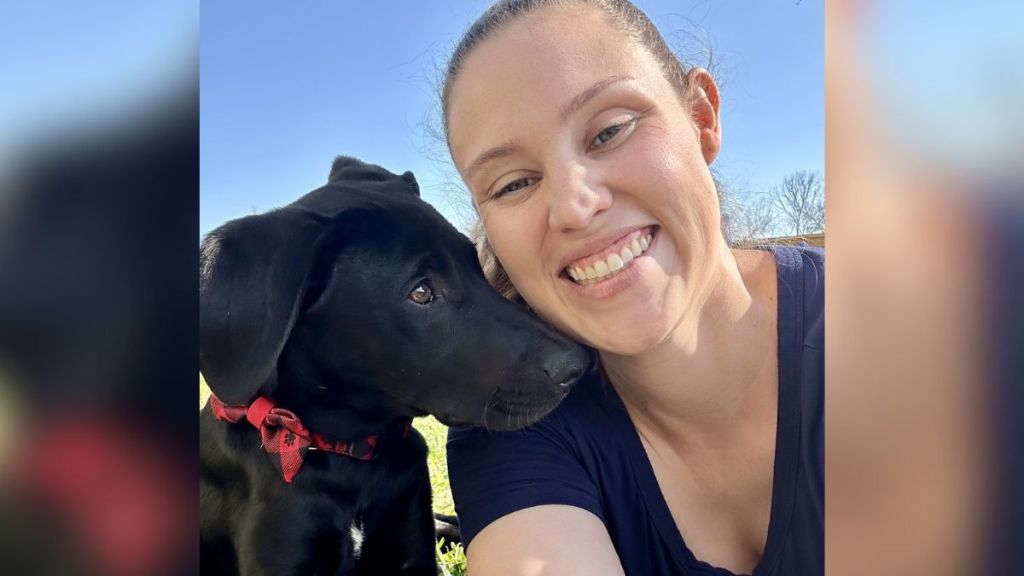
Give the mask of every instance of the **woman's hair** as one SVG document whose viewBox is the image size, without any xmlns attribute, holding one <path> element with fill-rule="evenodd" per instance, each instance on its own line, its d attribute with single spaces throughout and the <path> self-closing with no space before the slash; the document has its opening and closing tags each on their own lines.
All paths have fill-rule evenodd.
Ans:
<svg viewBox="0 0 1024 576">
<path fill-rule="evenodd" d="M 509 278 L 504 268 L 499 261 L 491 246 L 482 222 L 479 218 L 471 227 L 469 237 L 476 247 L 479 260 L 487 280 L 502 296 L 514 302 L 528 306 Z"/>
<path fill-rule="evenodd" d="M 451 87 L 465 60 L 475 47 L 488 38 L 491 34 L 520 17 L 538 9 L 551 7 L 562 8 L 581 5 L 594 7 L 602 11 L 618 29 L 647 49 L 658 62 L 665 77 L 676 89 L 682 101 L 689 99 L 689 86 L 687 78 L 687 66 L 675 55 L 649 18 L 628 0 L 498 0 L 487 9 L 469 28 L 462 37 L 449 60 L 442 84 L 441 99 L 441 112 L 446 140 L 448 135 L 448 107 Z M 508 277 L 489 243 L 482 222 L 478 220 L 471 230 L 470 237 L 476 245 L 481 263 L 488 281 L 505 297 L 514 301 L 525 303 Z"/>
</svg>

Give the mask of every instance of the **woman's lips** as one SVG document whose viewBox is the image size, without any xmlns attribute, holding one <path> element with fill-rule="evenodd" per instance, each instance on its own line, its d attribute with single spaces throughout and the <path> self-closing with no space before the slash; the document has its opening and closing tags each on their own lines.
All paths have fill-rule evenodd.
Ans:
<svg viewBox="0 0 1024 576">
<path fill-rule="evenodd" d="M 657 232 L 657 228 L 652 226 L 637 230 L 623 237 L 610 246 L 596 253 L 575 261 L 565 268 L 564 272 L 574 283 L 583 286 L 599 283 L 614 277 L 626 269 L 633 260 L 647 252 Z"/>
</svg>

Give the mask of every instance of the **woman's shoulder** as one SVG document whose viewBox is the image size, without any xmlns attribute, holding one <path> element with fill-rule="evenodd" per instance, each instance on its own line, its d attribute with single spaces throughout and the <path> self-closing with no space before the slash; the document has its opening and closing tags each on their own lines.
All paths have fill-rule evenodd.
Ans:
<svg viewBox="0 0 1024 576">
<path fill-rule="evenodd" d="M 796 246 L 788 245 L 774 245 L 768 248 L 775 257 L 777 270 L 782 274 L 787 272 L 800 274 L 807 279 L 818 280 L 824 280 L 825 252 L 824 247 L 805 245 Z"/>
<path fill-rule="evenodd" d="M 825 265 L 825 253 L 822 247 L 802 246 L 772 246 L 771 250 L 775 257 L 777 277 L 780 315 L 792 316 L 800 322 L 805 344 L 814 347 L 823 347 L 824 339 Z"/>
</svg>

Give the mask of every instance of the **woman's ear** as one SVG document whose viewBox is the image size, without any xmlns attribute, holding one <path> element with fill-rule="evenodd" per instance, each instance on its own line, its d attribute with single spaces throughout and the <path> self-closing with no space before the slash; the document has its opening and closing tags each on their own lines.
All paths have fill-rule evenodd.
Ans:
<svg viewBox="0 0 1024 576">
<path fill-rule="evenodd" d="M 704 68 L 693 68 L 687 74 L 688 85 L 690 90 L 689 96 L 691 117 L 698 130 L 702 153 L 706 162 L 709 166 L 715 159 L 720 149 L 721 141 L 720 101 L 717 86 L 710 74 Z"/>
</svg>

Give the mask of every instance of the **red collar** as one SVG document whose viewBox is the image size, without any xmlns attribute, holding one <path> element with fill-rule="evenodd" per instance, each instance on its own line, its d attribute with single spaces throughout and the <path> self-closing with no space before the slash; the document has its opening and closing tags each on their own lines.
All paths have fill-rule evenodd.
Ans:
<svg viewBox="0 0 1024 576">
<path fill-rule="evenodd" d="M 218 419 L 234 423 L 240 422 L 243 418 L 260 431 L 263 447 L 269 454 L 278 454 L 280 458 L 280 468 L 285 481 L 290 484 L 301 467 L 306 449 L 312 449 L 334 452 L 362 460 L 371 460 L 375 458 L 379 435 L 375 434 L 349 442 L 331 441 L 319 434 L 310 432 L 293 412 L 276 406 L 269 398 L 261 396 L 248 406 L 226 405 L 215 396 L 211 395 L 209 400 L 214 416 Z M 402 437 L 407 437 L 411 430 L 411 421 L 406 421 Z"/>
</svg>

